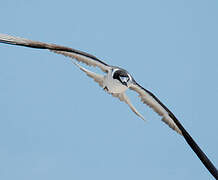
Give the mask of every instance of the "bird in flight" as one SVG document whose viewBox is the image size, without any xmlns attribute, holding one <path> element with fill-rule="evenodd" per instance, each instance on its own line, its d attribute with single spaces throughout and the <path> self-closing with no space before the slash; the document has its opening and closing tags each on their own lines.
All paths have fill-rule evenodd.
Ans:
<svg viewBox="0 0 218 180">
<path fill-rule="evenodd" d="M 76 66 L 90 77 L 96 82 L 108 93 L 115 97 L 119 98 L 119 100 L 125 102 L 135 114 L 144 120 L 144 118 L 137 110 L 132 104 L 129 99 L 125 92 L 129 89 L 135 91 L 139 96 L 142 102 L 152 108 L 155 112 L 161 116 L 163 122 L 164 122 L 171 128 L 184 137 L 187 142 L 202 162 L 211 173 L 214 177 L 218 179 L 218 173 L 215 167 L 192 138 L 175 116 L 154 94 L 137 83 L 135 79 L 131 75 L 129 72 L 119 67 L 109 65 L 91 54 L 67 47 L 54 44 L 40 42 L 18 37 L 8 35 L 4 34 L 0 34 L 0 43 L 4 43 L 8 44 L 40 49 L 46 49 L 58 54 L 61 54 L 77 61 L 72 61 Z M 79 64 L 80 62 L 90 66 L 98 67 L 106 74 L 104 75 L 98 74 L 87 69 L 83 67 Z"/>
</svg>

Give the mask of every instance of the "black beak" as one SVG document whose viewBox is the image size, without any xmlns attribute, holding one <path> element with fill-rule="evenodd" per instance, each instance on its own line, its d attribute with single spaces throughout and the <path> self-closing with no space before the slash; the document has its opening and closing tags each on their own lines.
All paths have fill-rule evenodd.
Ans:
<svg viewBox="0 0 218 180">
<path fill-rule="evenodd" d="M 122 82 L 123 85 L 127 86 L 127 83 L 126 82 Z"/>
</svg>

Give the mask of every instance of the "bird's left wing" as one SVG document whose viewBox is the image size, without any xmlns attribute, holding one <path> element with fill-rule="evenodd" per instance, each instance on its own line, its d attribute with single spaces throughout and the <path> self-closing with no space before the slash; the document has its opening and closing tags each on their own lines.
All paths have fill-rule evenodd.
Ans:
<svg viewBox="0 0 218 180">
<path fill-rule="evenodd" d="M 142 102 L 146 104 L 150 107 L 161 116 L 163 121 L 167 124 L 174 130 L 180 134 L 182 135 L 182 133 L 180 129 L 178 127 L 174 120 L 174 116 L 170 110 L 156 97 L 152 93 L 141 86 L 138 83 L 134 82 L 130 87 L 130 89 L 135 91 L 139 94 L 139 98 L 140 96 Z"/>
<path fill-rule="evenodd" d="M 67 47 L 54 44 L 40 42 L 18 37 L 8 35 L 4 34 L 0 34 L 0 43 L 4 43 L 9 44 L 23 46 L 32 48 L 43 49 L 47 49 L 53 52 L 67 56 L 75 59 L 79 62 L 85 63 L 86 64 L 90 66 L 95 66 L 99 67 L 102 71 L 107 72 L 112 68 L 104 62 L 100 60 L 96 57 L 90 54 L 74 49 Z"/>
<path fill-rule="evenodd" d="M 215 178 L 216 179 L 218 179 L 218 172 L 216 168 L 206 155 L 201 149 L 179 121 L 171 111 L 152 93 L 141 86 L 138 83 L 134 82 L 132 86 L 129 88 L 137 92 L 143 103 L 147 104 L 149 106 L 161 116 L 162 116 L 162 120 L 172 128 L 184 137 L 186 141 L 199 158 L 201 161 L 210 172 Z"/>
</svg>

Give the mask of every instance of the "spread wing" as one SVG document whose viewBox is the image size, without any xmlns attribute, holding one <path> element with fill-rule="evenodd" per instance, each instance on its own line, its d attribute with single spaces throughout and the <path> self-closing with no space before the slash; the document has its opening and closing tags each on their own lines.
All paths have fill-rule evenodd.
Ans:
<svg viewBox="0 0 218 180">
<path fill-rule="evenodd" d="M 146 104 L 150 107 L 162 117 L 162 121 L 169 125 L 169 127 L 170 127 L 177 132 L 182 135 L 182 134 L 181 130 L 180 130 L 175 122 L 174 116 L 165 105 L 162 104 L 158 98 L 154 96 L 151 92 L 147 90 L 135 82 L 134 84 L 130 86 L 130 89 L 135 91 L 139 94 L 139 98 L 140 96 L 142 102 Z"/>
<path fill-rule="evenodd" d="M 161 116 L 162 116 L 162 120 L 172 128 L 184 137 L 186 141 L 199 158 L 201 161 L 210 172 L 215 178 L 216 179 L 218 179 L 218 172 L 216 168 L 206 155 L 197 144 L 194 140 L 185 129 L 179 121 L 174 115 L 164 104 L 160 102 L 160 100 L 156 97 L 152 93 L 141 86 L 138 83 L 134 82 L 132 86 L 129 88 L 137 92 L 143 103 L 147 104 L 149 106 Z"/>
<path fill-rule="evenodd" d="M 104 77 L 103 75 L 100 75 L 90 71 L 87 69 L 81 66 L 77 63 L 73 62 L 74 64 L 80 68 L 80 70 L 81 70 L 86 73 L 89 77 L 93 78 L 93 80 L 99 84 L 99 86 L 103 87 L 103 83 Z"/>
<path fill-rule="evenodd" d="M 94 56 L 84 52 L 78 50 L 63 46 L 58 46 L 60 45 L 46 43 L 35 41 L 30 40 L 18 37 L 8 35 L 4 34 L 0 34 L 0 42 L 3 43 L 22 46 L 33 48 L 42 49 L 47 49 L 53 52 L 67 56 L 75 59 L 79 62 L 85 63 L 86 64 L 90 66 L 99 67 L 102 71 L 107 72 L 111 69 L 111 67 L 105 63 Z"/>
</svg>

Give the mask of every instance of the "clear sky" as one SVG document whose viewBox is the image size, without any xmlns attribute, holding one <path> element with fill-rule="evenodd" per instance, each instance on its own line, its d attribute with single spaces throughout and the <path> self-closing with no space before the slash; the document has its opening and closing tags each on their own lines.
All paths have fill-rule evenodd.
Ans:
<svg viewBox="0 0 218 180">
<path fill-rule="evenodd" d="M 50 180 L 68 179 L 85 180 L 89 179 L 98 180 L 129 180 L 160 179 L 175 180 L 193 179 L 204 180 L 212 177 L 180 135 L 178 135 L 162 122 L 159 117 L 149 108 L 140 102 L 135 92 L 128 93 L 134 105 L 147 119 L 146 124 L 140 119 L 123 103 L 107 94 L 92 80 L 74 66 L 68 58 L 42 50 L 31 49 L 0 44 L 0 179 L 9 180 L 17 179 L 28 180 Z M 64 45 L 90 53 L 109 64 L 120 66 L 128 70 L 141 85 L 150 90 L 166 104 L 177 117 L 212 161 L 218 167 L 218 120 L 217 116 L 218 106 L 218 5 L 218 1 L 189 0 L 117 1 L 113 0 L 107 1 L 98 0 L 86 1 L 82 0 L 78 1 L 68 0 L 57 1 L 31 0 L 6 0 L 1 2 L 0 11 L 0 32 L 27 38 Z"/>
</svg>

